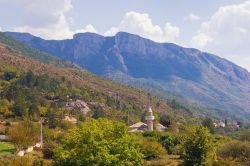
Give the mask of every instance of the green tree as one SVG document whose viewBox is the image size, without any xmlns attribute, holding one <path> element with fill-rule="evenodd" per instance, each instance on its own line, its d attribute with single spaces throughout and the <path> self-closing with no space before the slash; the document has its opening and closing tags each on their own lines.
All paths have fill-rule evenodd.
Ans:
<svg viewBox="0 0 250 166">
<path fill-rule="evenodd" d="M 26 148 L 29 146 L 33 145 L 38 137 L 39 133 L 39 130 L 36 125 L 32 122 L 27 120 L 23 122 L 22 122 L 15 127 L 10 129 L 9 133 L 8 135 L 11 141 L 14 142 L 15 146 L 16 146 L 17 150 L 21 150 L 22 148 Z"/>
<path fill-rule="evenodd" d="M 102 119 L 94 120 L 92 119 L 80 124 L 79 127 L 72 129 L 65 139 L 61 145 L 55 152 L 55 165 L 76 165 L 74 166 L 82 165 L 87 165 L 89 166 L 94 165 L 123 166 L 142 165 L 142 155 L 139 151 L 139 145 L 136 140 L 133 136 L 128 134 L 127 129 L 124 123 Z"/>
<path fill-rule="evenodd" d="M 234 141 L 231 141 L 222 145 L 218 150 L 217 152 L 218 156 L 224 159 L 230 159 L 241 163 L 241 165 L 250 165 L 250 142 L 244 141 L 232 140 Z"/>
<path fill-rule="evenodd" d="M 166 127 L 169 127 L 172 123 L 173 120 L 172 117 L 171 117 L 168 115 L 162 115 L 160 118 L 160 123 Z"/>
<path fill-rule="evenodd" d="M 10 109 L 12 105 L 13 104 L 6 99 L 1 100 L 0 98 L 0 114 L 4 115 L 4 117 L 9 117 L 13 115 L 13 113 Z"/>
<path fill-rule="evenodd" d="M 184 139 L 183 144 L 183 155 L 186 165 L 195 166 L 209 166 L 213 165 L 213 163 L 216 157 L 215 150 L 213 143 L 213 141 L 212 136 L 211 136 L 206 128 L 199 126 L 201 127 L 197 127 L 188 132 L 188 133 Z"/>
<path fill-rule="evenodd" d="M 203 118 L 202 124 L 205 128 L 206 126 L 210 132 L 210 133 L 214 133 L 215 131 L 215 126 L 211 118 L 205 118 L 204 120 Z"/>
<path fill-rule="evenodd" d="M 61 123 L 64 116 L 62 110 L 58 108 L 54 107 L 50 107 L 52 108 L 49 108 L 46 114 L 46 120 L 50 129 L 52 129 L 58 127 L 60 123 Z"/>
<path fill-rule="evenodd" d="M 152 139 L 150 139 L 144 138 L 141 147 L 141 151 L 143 154 L 145 159 L 153 159 L 158 158 L 167 153 L 166 152 L 166 151 L 162 145 L 158 142 Z"/>
<path fill-rule="evenodd" d="M 12 110 L 16 116 L 23 116 L 28 114 L 27 105 L 26 101 L 25 101 L 24 97 L 20 96 L 15 100 L 14 106 L 13 104 Z"/>
<path fill-rule="evenodd" d="M 16 77 L 16 72 L 10 71 L 8 71 L 4 73 L 2 77 L 3 77 L 4 80 L 9 81 L 14 78 Z"/>
</svg>

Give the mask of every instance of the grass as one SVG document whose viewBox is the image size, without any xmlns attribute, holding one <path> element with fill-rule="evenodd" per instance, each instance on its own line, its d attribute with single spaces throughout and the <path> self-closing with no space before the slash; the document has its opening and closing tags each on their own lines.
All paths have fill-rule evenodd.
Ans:
<svg viewBox="0 0 250 166">
<path fill-rule="evenodd" d="M 10 155 L 14 153 L 13 152 L 15 151 L 15 148 L 13 144 L 8 142 L 0 142 L 0 156 L 6 155 Z"/>
<path fill-rule="evenodd" d="M 166 155 L 164 156 L 163 156 L 160 158 L 152 160 L 146 160 L 143 165 L 146 166 L 181 166 L 183 165 L 183 161 L 179 159 L 180 158 L 172 155 Z"/>
</svg>

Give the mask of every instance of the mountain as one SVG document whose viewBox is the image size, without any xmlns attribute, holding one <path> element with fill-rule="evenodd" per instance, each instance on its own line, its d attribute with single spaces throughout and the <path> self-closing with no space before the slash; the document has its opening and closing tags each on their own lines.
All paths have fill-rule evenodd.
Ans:
<svg viewBox="0 0 250 166">
<path fill-rule="evenodd" d="M 40 98 L 39 100 L 47 93 L 54 97 L 47 102 L 51 104 L 51 100 L 56 101 L 60 99 L 65 102 L 69 99 L 67 96 L 71 96 L 75 100 L 82 100 L 88 103 L 91 109 L 91 113 L 97 116 L 116 119 L 125 121 L 130 124 L 141 120 L 145 113 L 149 101 L 154 111 L 161 115 L 167 115 L 180 122 L 185 122 L 189 116 L 189 118 L 193 117 L 189 110 L 180 106 L 178 108 L 170 103 L 151 95 L 150 96 L 146 93 L 140 90 L 107 80 L 99 77 L 81 68 L 74 65 L 72 66 L 61 66 L 43 63 L 32 58 L 28 55 L 22 53 L 16 50 L 10 45 L 3 44 L 0 39 L 0 97 L 4 97 L 7 92 L 5 89 L 11 88 L 13 81 L 8 82 L 4 80 L 4 73 L 12 75 L 13 71 L 18 78 L 31 70 L 36 76 L 42 76 L 38 78 L 41 82 L 40 89 L 29 90 L 29 86 L 23 88 L 28 93 L 20 93 L 24 96 L 34 99 Z M 57 59 L 47 54 L 41 52 L 40 56 L 41 60 L 46 59 L 48 55 L 50 59 L 57 63 Z M 9 41 L 19 47 L 26 44 L 19 45 L 14 39 L 8 38 Z M 38 51 L 26 45 L 27 49 L 30 49 L 36 52 Z M 24 86 L 22 82 L 19 82 L 18 87 Z M 51 87 L 54 89 L 59 89 L 52 93 Z M 18 93 L 23 91 L 17 90 L 12 91 Z M 64 60 L 62 64 L 70 64 Z M 49 98 L 45 97 L 42 101 L 46 100 Z M 129 113 L 129 122 L 127 119 Z M 58 63 L 61 64 L 61 59 Z M 30 103 L 30 100 L 25 102 Z M 52 85 L 46 85 L 49 83 Z M 11 95 L 15 97 L 17 95 Z M 44 81 L 45 85 L 42 84 Z"/>
<path fill-rule="evenodd" d="M 92 33 L 85 33 L 75 34 L 73 39 L 61 40 L 45 40 L 27 33 L 5 32 L 6 35 L 27 44 L 32 47 L 72 62 L 79 65 L 96 74 L 105 77 L 127 84 L 145 89 L 167 98 L 172 97 L 190 105 L 196 105 L 201 109 L 205 108 L 210 115 L 218 114 L 224 117 L 231 116 L 250 117 L 250 75 L 248 71 L 240 67 L 229 61 L 214 55 L 191 48 L 184 48 L 171 43 L 157 43 L 139 36 L 123 32 L 118 33 L 112 37 L 106 37 Z"/>
<path fill-rule="evenodd" d="M 54 65 L 64 67 L 68 67 L 73 66 L 73 64 L 69 62 L 56 57 L 54 57 L 50 55 L 47 53 L 40 51 L 29 46 L 21 42 L 8 37 L 3 34 L 5 33 L 0 32 L 0 43 L 7 45 L 16 50 L 29 57 L 42 62 L 45 63 Z"/>
</svg>

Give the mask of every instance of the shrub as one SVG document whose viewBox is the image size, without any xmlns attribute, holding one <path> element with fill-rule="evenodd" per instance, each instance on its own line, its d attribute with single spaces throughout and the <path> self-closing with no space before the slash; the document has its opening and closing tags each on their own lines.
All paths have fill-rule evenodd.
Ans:
<svg viewBox="0 0 250 166">
<path fill-rule="evenodd" d="M 162 133 L 157 131 L 147 131 L 143 133 L 143 135 L 144 137 L 154 139 L 156 141 L 157 141 L 162 144 L 163 148 L 164 146 L 165 148 L 169 154 L 173 154 L 175 146 L 176 146 L 181 143 L 180 142 L 181 137 L 177 134 L 175 134 L 167 132 Z"/>
<path fill-rule="evenodd" d="M 197 127 L 193 129 L 186 135 L 182 144 L 183 148 L 183 155 L 186 165 L 199 166 L 212 166 L 216 156 L 215 154 L 215 151 L 213 143 L 213 140 L 207 129 L 203 127 Z"/>
<path fill-rule="evenodd" d="M 250 128 L 249 130 L 241 131 L 238 136 L 237 138 L 242 141 L 249 141 L 250 143 Z"/>
<path fill-rule="evenodd" d="M 218 149 L 217 154 L 222 158 L 231 158 L 236 161 L 245 163 L 250 165 L 250 142 L 245 142 L 234 140 L 232 141 L 227 143 L 223 145 L 219 148 Z"/>
<path fill-rule="evenodd" d="M 150 159 L 148 160 L 158 158 L 163 155 L 166 154 L 166 150 L 164 148 L 160 143 L 154 140 L 150 139 L 144 139 L 144 140 L 141 146 L 141 151 L 143 154 L 145 159 Z"/>
<path fill-rule="evenodd" d="M 207 127 L 210 132 L 210 133 L 214 133 L 215 131 L 215 126 L 212 119 L 210 118 L 206 118 L 202 121 L 202 125 L 205 127 Z"/>
<path fill-rule="evenodd" d="M 42 151 L 43 153 L 43 157 L 47 159 L 52 159 L 54 155 L 54 150 L 56 147 L 57 146 L 56 143 L 55 143 L 51 141 L 44 143 Z"/>
</svg>

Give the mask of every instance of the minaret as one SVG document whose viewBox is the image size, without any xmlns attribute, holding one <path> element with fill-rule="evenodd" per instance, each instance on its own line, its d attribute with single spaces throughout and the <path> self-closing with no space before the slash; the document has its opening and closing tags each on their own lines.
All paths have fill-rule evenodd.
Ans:
<svg viewBox="0 0 250 166">
<path fill-rule="evenodd" d="M 153 113 L 151 108 L 150 106 L 146 117 L 148 128 L 149 131 L 153 131 L 153 122 L 154 118 Z"/>
</svg>

